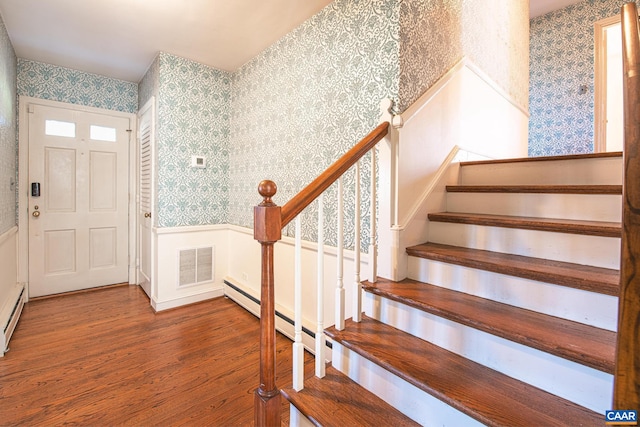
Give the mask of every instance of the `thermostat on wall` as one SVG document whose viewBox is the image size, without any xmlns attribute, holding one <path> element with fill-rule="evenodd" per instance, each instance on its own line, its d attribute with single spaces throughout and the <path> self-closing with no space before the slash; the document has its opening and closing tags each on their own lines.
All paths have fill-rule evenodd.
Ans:
<svg viewBox="0 0 640 427">
<path fill-rule="evenodd" d="M 192 156 L 191 161 L 191 166 L 195 168 L 206 168 L 206 158 L 203 156 Z"/>
</svg>

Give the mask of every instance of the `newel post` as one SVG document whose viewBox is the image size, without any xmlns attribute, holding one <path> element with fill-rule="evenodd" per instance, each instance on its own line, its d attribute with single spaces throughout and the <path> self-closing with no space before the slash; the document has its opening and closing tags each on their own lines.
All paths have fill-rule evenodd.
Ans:
<svg viewBox="0 0 640 427">
<path fill-rule="evenodd" d="M 281 208 L 272 201 L 272 197 L 276 194 L 277 188 L 275 183 L 266 179 L 258 185 L 258 190 L 264 201 L 254 208 L 254 237 L 261 245 L 261 280 L 260 353 L 260 384 L 255 392 L 254 423 L 255 427 L 280 426 L 281 422 L 280 416 L 281 404 L 280 393 L 275 383 L 276 371 L 276 342 L 275 319 L 274 272 L 274 243 L 281 239 Z"/>
</svg>

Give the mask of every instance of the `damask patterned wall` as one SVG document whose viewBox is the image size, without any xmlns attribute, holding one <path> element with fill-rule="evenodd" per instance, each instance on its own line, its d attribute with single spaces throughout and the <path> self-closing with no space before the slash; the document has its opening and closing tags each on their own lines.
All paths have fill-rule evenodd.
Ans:
<svg viewBox="0 0 640 427">
<path fill-rule="evenodd" d="M 530 111 L 529 134 L 529 156 L 573 154 L 593 152 L 594 136 L 594 22 L 618 14 L 624 0 L 586 0 L 579 3 L 531 20 L 530 25 L 531 36 L 530 49 Z M 589 91 L 581 96 L 578 91 L 580 85 L 587 85 Z"/>
<path fill-rule="evenodd" d="M 353 1 L 337 0 L 237 71 L 233 77 L 230 170 L 230 222 L 248 227 L 252 224 L 251 207 L 258 203 L 257 184 L 266 177 L 279 184 L 276 203 L 285 202 L 375 126 L 378 120 L 380 99 L 391 98 L 396 102 L 396 111 L 402 111 L 434 84 L 467 51 L 480 67 L 491 65 L 486 72 L 526 108 L 528 97 L 527 69 L 528 43 L 528 8 L 511 0 L 493 0 L 490 5 L 471 0 L 381 0 Z M 336 203 L 325 201 L 325 212 L 334 220 Z M 495 16 L 515 21 L 503 30 Z M 351 210 L 352 195 L 346 194 L 347 209 Z M 475 21 L 463 13 L 476 14 Z M 312 215 L 302 221 L 313 222 Z"/>
<path fill-rule="evenodd" d="M 159 84 L 158 74 L 159 74 L 159 56 L 158 54 L 138 85 L 138 109 L 142 108 L 152 96 L 158 96 Z"/>
<path fill-rule="evenodd" d="M 16 89 L 16 57 L 5 27 L 0 16 L 0 236 L 16 224 L 16 189 L 11 187 L 11 182 L 17 182 L 16 172 L 17 168 L 16 110 L 17 106 Z"/>
<path fill-rule="evenodd" d="M 157 187 L 158 227 L 167 227 L 227 223 L 229 190 L 229 158 L 231 78 L 230 74 L 189 60 L 165 53 L 160 53 L 157 60 L 157 77 L 153 65 L 148 83 L 143 81 L 144 95 L 147 100 L 157 80 Z M 192 155 L 205 156 L 208 163 L 204 169 L 192 168 L 190 164 Z"/>
<path fill-rule="evenodd" d="M 233 75 L 230 159 L 230 180 L 229 221 L 240 226 L 253 227 L 252 207 L 261 201 L 256 187 L 262 179 L 271 179 L 279 185 L 276 202 L 283 204 L 373 128 L 378 122 L 380 101 L 384 98 L 398 99 L 398 2 L 394 0 L 373 0 L 353 1 L 337 0 L 246 64 Z M 335 200 L 327 198 L 325 215 L 335 220 Z"/>
<path fill-rule="evenodd" d="M 463 56 L 461 37 L 462 33 L 461 17 L 462 13 L 462 0 L 445 1 L 439 0 L 410 0 L 401 2 L 400 7 L 400 79 L 399 92 L 400 104 L 396 110 L 403 111 L 415 101 Z"/>
<path fill-rule="evenodd" d="M 480 1 L 476 0 L 405 0 L 400 3 L 400 60 L 399 111 L 403 111 L 413 103 L 460 59 L 466 56 L 504 90 L 519 105 L 526 110 L 528 106 L 528 2 L 505 0 Z"/>
<path fill-rule="evenodd" d="M 499 0 L 463 0 L 462 33 L 463 50 L 465 55 L 510 96 L 516 104 L 526 111 L 528 107 L 529 85 L 528 79 L 529 69 L 529 1 Z"/>
<path fill-rule="evenodd" d="M 18 63 L 18 70 L 17 83 L 19 95 L 70 103 L 80 105 L 132 113 L 137 111 L 138 101 L 137 84 L 53 65 L 27 60 L 19 58 Z"/>
</svg>

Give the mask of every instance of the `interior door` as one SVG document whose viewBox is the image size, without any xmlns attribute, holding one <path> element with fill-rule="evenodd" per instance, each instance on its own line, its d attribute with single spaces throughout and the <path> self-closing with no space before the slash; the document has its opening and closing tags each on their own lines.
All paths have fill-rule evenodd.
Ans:
<svg viewBox="0 0 640 427">
<path fill-rule="evenodd" d="M 139 130 L 138 144 L 139 148 L 139 164 L 138 172 L 139 191 L 138 226 L 139 234 L 139 273 L 138 282 L 148 296 L 152 299 L 152 271 L 153 267 L 152 220 L 154 185 L 153 175 L 154 165 L 154 153 L 153 149 L 154 133 L 154 121 L 153 97 L 140 111 L 138 116 Z"/>
<path fill-rule="evenodd" d="M 38 105 L 29 105 L 29 116 L 29 293 L 31 297 L 67 292 L 128 281 L 128 187 L 129 119 L 125 118 L 70 109 Z"/>
<path fill-rule="evenodd" d="M 622 44 L 620 18 L 620 14 L 598 21 L 594 25 L 595 56 L 594 73 L 595 86 L 594 101 L 594 152 L 615 151 L 621 151 L 623 147 L 623 96 L 622 83 L 623 79 L 622 60 Z"/>
<path fill-rule="evenodd" d="M 605 141 L 606 151 L 622 151 L 624 134 L 623 123 L 623 82 L 622 37 L 621 24 L 619 23 L 605 28 L 606 34 L 605 38 L 606 48 L 606 121 L 606 137 Z"/>
</svg>

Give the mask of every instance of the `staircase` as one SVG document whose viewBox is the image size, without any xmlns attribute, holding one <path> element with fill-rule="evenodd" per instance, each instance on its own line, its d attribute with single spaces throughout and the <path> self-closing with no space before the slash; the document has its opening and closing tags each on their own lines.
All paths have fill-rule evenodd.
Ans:
<svg viewBox="0 0 640 427">
<path fill-rule="evenodd" d="M 325 333 L 333 342 L 332 363 L 325 377 L 308 380 L 303 391 L 283 390 L 283 394 L 303 416 L 291 419 L 326 426 L 362 425 L 525 426 L 603 426 L 605 410 L 611 409 L 619 284 L 622 158 L 620 153 L 461 163 L 457 185 L 447 187 L 447 211 L 429 214 L 429 242 L 408 248 L 409 278 L 396 283 L 382 279 L 374 283 L 364 282 L 364 315 L 362 322 L 347 321 L 344 330 L 329 328 Z"/>
</svg>

